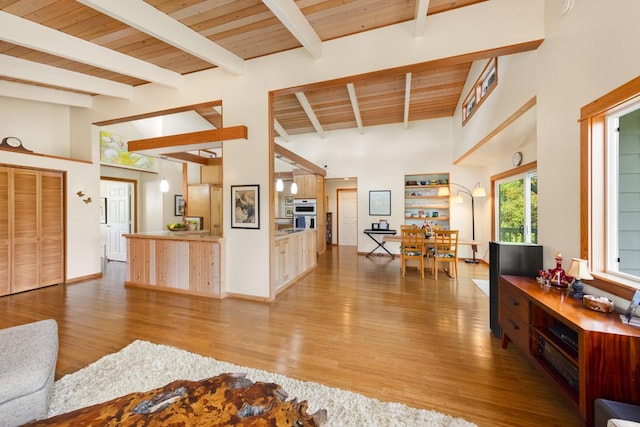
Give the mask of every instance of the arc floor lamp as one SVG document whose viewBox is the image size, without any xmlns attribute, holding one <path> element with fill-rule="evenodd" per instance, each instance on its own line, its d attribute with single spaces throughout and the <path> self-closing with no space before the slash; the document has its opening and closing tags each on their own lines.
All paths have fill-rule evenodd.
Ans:
<svg viewBox="0 0 640 427">
<path fill-rule="evenodd" d="M 484 188 L 480 186 L 478 181 L 471 190 L 464 186 L 456 183 L 450 182 L 450 186 L 458 187 L 456 196 L 451 200 L 456 203 L 463 203 L 464 201 L 460 193 L 469 195 L 471 199 L 472 223 L 472 240 L 475 241 L 475 211 L 474 198 L 481 198 L 486 196 L 486 192 Z M 473 255 L 472 259 L 465 259 L 465 262 L 476 264 L 478 263 L 475 256 L 477 251 L 477 245 L 472 245 L 472 251 Z M 446 196 L 450 195 L 449 188 L 447 187 L 440 187 L 438 193 L 439 196 Z"/>
</svg>

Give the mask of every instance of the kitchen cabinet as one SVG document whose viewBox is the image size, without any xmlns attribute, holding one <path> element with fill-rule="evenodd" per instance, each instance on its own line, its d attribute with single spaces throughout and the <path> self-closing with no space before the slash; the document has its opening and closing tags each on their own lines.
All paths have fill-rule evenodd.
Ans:
<svg viewBox="0 0 640 427">
<path fill-rule="evenodd" d="M 310 198 L 317 199 L 317 180 L 316 175 L 312 174 L 294 174 L 293 180 L 296 184 L 298 188 L 297 195 L 296 193 L 295 198 Z"/>
<path fill-rule="evenodd" d="M 277 291 L 293 283 L 298 279 L 309 271 L 317 266 L 317 230 L 307 229 L 306 230 L 289 233 L 284 233 L 275 237 L 274 250 L 274 257 L 273 282 Z"/>
<path fill-rule="evenodd" d="M 203 217 L 203 230 L 209 230 L 212 235 L 217 236 L 222 236 L 223 231 L 222 194 L 222 186 L 210 184 L 196 184 L 188 186 L 188 195 L 186 208 L 187 216 Z"/>
</svg>

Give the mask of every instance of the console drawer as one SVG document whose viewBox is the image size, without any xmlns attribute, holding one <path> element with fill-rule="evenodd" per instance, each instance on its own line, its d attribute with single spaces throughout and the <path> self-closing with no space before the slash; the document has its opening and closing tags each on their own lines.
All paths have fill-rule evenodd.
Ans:
<svg viewBox="0 0 640 427">
<path fill-rule="evenodd" d="M 505 283 L 501 280 L 499 284 L 499 296 L 500 306 L 503 306 L 514 312 L 516 316 L 522 319 L 527 325 L 529 320 L 529 301 L 509 284 Z"/>
<path fill-rule="evenodd" d="M 500 308 L 499 314 L 500 324 L 503 334 L 506 334 L 513 343 L 522 351 L 529 354 L 529 339 L 530 335 L 529 330 L 529 323 L 527 319 L 523 319 L 519 314 L 519 313 L 511 309 L 507 306 L 503 304 Z"/>
</svg>

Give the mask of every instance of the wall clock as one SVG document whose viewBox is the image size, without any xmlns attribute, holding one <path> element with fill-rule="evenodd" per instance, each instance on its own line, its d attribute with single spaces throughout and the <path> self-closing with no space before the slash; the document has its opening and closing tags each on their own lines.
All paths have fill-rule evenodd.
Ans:
<svg viewBox="0 0 640 427">
<path fill-rule="evenodd" d="M 512 161 L 513 166 L 519 166 L 522 162 L 522 153 L 520 152 L 516 152 L 513 154 Z"/>
<path fill-rule="evenodd" d="M 4 137 L 0 143 L 0 148 L 10 149 L 14 150 L 32 152 L 32 150 L 29 150 L 24 147 L 21 140 L 16 137 L 11 136 L 7 137 Z"/>
</svg>

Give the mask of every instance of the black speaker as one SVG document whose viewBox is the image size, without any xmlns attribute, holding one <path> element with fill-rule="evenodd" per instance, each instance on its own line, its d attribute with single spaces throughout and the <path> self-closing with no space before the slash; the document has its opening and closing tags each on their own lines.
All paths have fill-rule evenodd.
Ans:
<svg viewBox="0 0 640 427">
<path fill-rule="evenodd" d="M 499 305 L 498 284 L 500 275 L 511 275 L 531 277 L 537 277 L 539 273 L 543 268 L 543 247 L 539 245 L 512 243 L 507 243 L 489 242 L 490 268 L 490 328 L 495 337 L 501 337 L 502 332 L 499 324 L 498 309 Z"/>
</svg>

